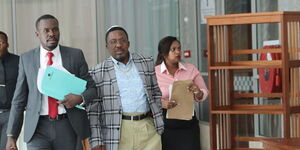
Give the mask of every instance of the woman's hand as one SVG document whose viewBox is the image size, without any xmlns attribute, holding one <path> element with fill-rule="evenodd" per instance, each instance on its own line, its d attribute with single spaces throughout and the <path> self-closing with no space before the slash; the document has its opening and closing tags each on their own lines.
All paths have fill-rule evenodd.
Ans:
<svg viewBox="0 0 300 150">
<path fill-rule="evenodd" d="M 163 99 L 162 100 L 162 108 L 167 109 L 171 109 L 177 106 L 177 103 L 176 102 L 171 100 L 171 101 Z"/>
<path fill-rule="evenodd" d="M 195 98 L 200 99 L 204 98 L 203 97 L 203 93 L 204 94 L 198 87 L 196 84 L 192 83 L 188 86 L 188 90 L 194 94 Z"/>
</svg>

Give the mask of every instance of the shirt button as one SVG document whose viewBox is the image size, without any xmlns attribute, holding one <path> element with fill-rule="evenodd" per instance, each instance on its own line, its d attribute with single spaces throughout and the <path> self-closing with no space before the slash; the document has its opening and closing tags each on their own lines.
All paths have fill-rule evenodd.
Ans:
<svg viewBox="0 0 300 150">
<path fill-rule="evenodd" d="M 121 128 L 116 128 L 118 130 Z"/>
<path fill-rule="evenodd" d="M 122 114 L 122 112 L 123 111 L 119 110 L 119 114 Z"/>
</svg>

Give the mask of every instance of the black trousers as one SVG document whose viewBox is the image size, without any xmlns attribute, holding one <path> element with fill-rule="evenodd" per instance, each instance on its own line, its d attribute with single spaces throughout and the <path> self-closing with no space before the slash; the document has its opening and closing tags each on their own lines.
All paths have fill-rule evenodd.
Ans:
<svg viewBox="0 0 300 150">
<path fill-rule="evenodd" d="M 9 111 L 5 111 L 7 112 L 0 113 L 0 150 L 5 150 L 7 139 L 6 131 L 9 117 Z"/>
</svg>

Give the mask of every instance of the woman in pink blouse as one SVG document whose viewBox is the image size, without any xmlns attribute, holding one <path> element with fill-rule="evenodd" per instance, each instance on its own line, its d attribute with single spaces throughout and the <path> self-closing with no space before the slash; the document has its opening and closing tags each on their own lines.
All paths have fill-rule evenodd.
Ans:
<svg viewBox="0 0 300 150">
<path fill-rule="evenodd" d="M 204 81 L 198 69 L 191 64 L 181 62 L 180 59 L 181 47 L 180 42 L 175 38 L 177 37 L 168 36 L 160 40 L 158 47 L 158 53 L 155 70 L 157 78 L 158 84 L 162 93 L 162 105 L 164 116 L 165 125 L 165 129 L 162 138 L 162 142 L 163 150 L 200 150 L 200 133 L 199 128 L 198 121 L 195 114 L 191 120 L 166 119 L 166 113 L 167 109 L 171 109 L 177 106 L 177 102 L 169 99 L 169 87 L 174 81 L 181 80 L 188 80 L 190 79 L 194 82 L 186 88 L 193 93 L 195 101 L 198 102 L 205 100 L 208 94 L 208 91 Z"/>
</svg>

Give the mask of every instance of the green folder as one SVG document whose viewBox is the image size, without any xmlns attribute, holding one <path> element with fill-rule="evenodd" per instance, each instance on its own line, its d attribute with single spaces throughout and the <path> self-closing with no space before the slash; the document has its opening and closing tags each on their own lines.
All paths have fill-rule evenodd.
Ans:
<svg viewBox="0 0 300 150">
<path fill-rule="evenodd" d="M 60 70 L 50 66 L 46 68 L 42 81 L 41 85 L 41 89 L 45 95 L 50 96 L 58 100 L 62 101 L 66 95 L 71 94 L 75 94 L 80 95 L 86 88 L 87 81 L 81 79 L 69 73 Z M 80 109 L 84 109 L 82 106 L 78 105 L 75 106 Z"/>
</svg>

